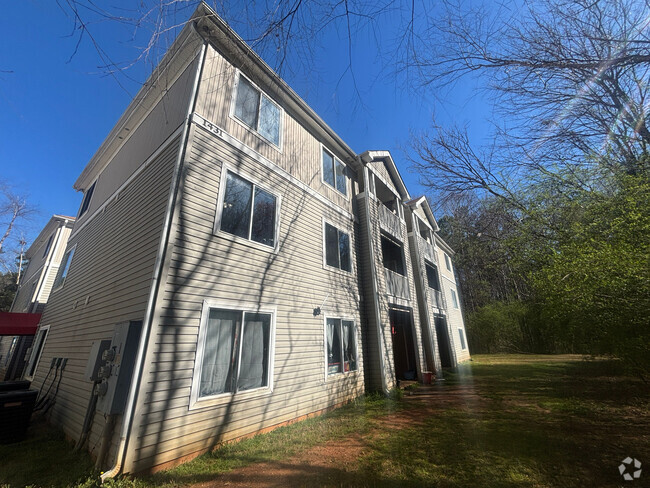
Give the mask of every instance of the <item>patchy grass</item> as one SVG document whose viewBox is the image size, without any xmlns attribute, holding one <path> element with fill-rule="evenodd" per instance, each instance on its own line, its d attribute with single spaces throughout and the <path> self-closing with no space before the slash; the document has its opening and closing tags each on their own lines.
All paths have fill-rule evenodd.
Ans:
<svg viewBox="0 0 650 488">
<path fill-rule="evenodd" d="M 409 428 L 380 433 L 371 440 L 368 455 L 360 460 L 360 471 L 365 472 L 365 485 L 411 486 L 568 487 L 601 486 L 617 486 L 625 483 L 616 470 L 622 459 L 631 456 L 643 461 L 650 460 L 650 413 L 648 409 L 649 388 L 636 378 L 623 377 L 619 363 L 612 361 L 536 356 L 515 357 L 477 356 L 473 362 L 447 374 L 443 390 L 457 399 L 430 411 L 423 422 Z M 468 398 L 471 393 L 479 397 Z"/>
<path fill-rule="evenodd" d="M 434 385 L 413 388 L 402 399 L 396 392 L 388 399 L 370 395 L 326 415 L 297 423 L 236 443 L 226 445 L 177 468 L 146 478 L 123 478 L 109 482 L 107 486 L 116 488 L 175 487 L 207 482 L 220 483 L 218 475 L 250 465 L 297 467 L 286 486 L 361 486 L 522 487 L 647 486 L 645 469 L 640 480 L 625 484 L 616 468 L 627 455 L 650 464 L 650 419 L 648 386 L 636 378 L 625 376 L 618 362 L 606 360 L 587 360 L 574 356 L 491 356 L 474 356 L 473 361 L 445 374 L 445 380 Z M 85 478 L 78 486 L 91 487 L 97 483 L 90 462 L 85 456 L 74 457 L 61 437 L 31 438 L 15 447 L 0 445 L 0 482 L 16 487 L 31 483 L 37 486 L 70 486 Z M 303 464 L 311 449 L 339 438 L 338 450 L 351 438 L 361 440 L 362 449 L 355 450 L 355 462 L 342 466 L 336 463 L 326 468 Z"/>
</svg>

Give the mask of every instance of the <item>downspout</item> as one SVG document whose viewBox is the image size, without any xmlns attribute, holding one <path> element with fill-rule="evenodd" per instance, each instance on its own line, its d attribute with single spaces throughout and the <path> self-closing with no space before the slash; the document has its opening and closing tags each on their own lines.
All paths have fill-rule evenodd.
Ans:
<svg viewBox="0 0 650 488">
<path fill-rule="evenodd" d="M 181 145 L 175 165 L 160 243 L 156 259 L 152 281 L 151 292 L 149 296 L 133 372 L 133 380 L 130 387 L 125 408 L 124 419 L 114 465 L 107 471 L 101 475 L 102 484 L 106 479 L 113 478 L 121 473 L 131 432 L 140 382 L 146 356 L 146 351 L 152 325 L 156 299 L 160 284 L 160 278 L 163 269 L 166 251 L 171 231 L 172 217 L 180 182 L 181 167 L 185 156 L 191 124 L 191 116 L 195 108 L 198 92 L 198 87 L 205 60 L 207 43 L 204 39 L 200 54 L 199 64 L 193 86 L 191 97 L 181 139 Z M 196 31 L 196 22 L 192 25 Z"/>
<path fill-rule="evenodd" d="M 379 303 L 379 296 L 377 286 L 377 273 L 375 259 L 373 236 L 370 227 L 370 199 L 368 170 L 364 162 L 363 169 L 364 187 L 366 195 L 365 202 L 367 239 L 369 246 L 369 256 L 371 265 L 373 301 L 375 311 L 376 319 L 378 348 L 380 363 L 380 370 L 382 386 L 382 390 L 385 395 L 390 394 L 386 384 L 386 380 L 384 354 L 382 339 L 381 314 Z M 360 156 L 359 159 L 362 163 L 363 161 Z"/>
</svg>

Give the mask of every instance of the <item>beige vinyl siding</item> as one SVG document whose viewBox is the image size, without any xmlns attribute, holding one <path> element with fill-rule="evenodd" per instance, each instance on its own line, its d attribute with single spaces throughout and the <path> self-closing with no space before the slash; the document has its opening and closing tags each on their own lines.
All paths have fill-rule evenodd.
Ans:
<svg viewBox="0 0 650 488">
<path fill-rule="evenodd" d="M 458 362 L 464 361 L 470 358 L 470 356 L 461 308 L 460 298 L 457 284 L 444 276 L 442 286 L 444 290 L 447 306 L 447 313 L 448 333 L 451 339 L 453 352 Z M 462 329 L 463 331 L 466 348 L 462 350 L 458 329 Z M 459 308 L 454 308 L 451 292 L 452 288 L 456 294 L 458 304 Z"/>
<path fill-rule="evenodd" d="M 351 194 L 357 193 L 349 188 L 346 197 L 322 181 L 322 155 L 320 142 L 304 126 L 300 124 L 294 114 L 283 110 L 281 141 L 283 146 L 279 149 L 230 115 L 233 97 L 233 91 L 237 70 L 216 51 L 210 47 L 207 54 L 196 106 L 196 112 L 263 156 L 288 172 L 323 195 L 336 204 L 344 208 L 350 208 Z M 282 104 L 273 93 L 260 87 L 272 99 L 282 107 Z M 346 158 L 332 147 L 326 147 L 345 163 Z M 347 170 L 352 173 L 351 167 Z"/>
<path fill-rule="evenodd" d="M 417 294 L 418 306 L 423 347 L 426 352 L 425 356 L 427 360 L 426 364 L 429 371 L 436 372 L 441 372 L 441 362 L 437 345 L 437 336 L 435 326 L 435 312 L 439 309 L 429 302 L 430 295 L 426 273 L 424 254 L 420 252 L 419 246 L 420 242 L 415 235 L 410 235 L 409 240 L 411 251 L 411 258 L 415 275 L 414 282 Z"/>
<path fill-rule="evenodd" d="M 58 241 L 56 239 L 53 243 L 53 248 L 51 251 L 52 254 L 50 264 L 58 266 L 63 258 L 66 250 L 66 246 L 72 232 L 73 225 L 69 223 L 64 226 L 60 227 L 57 235 Z M 58 246 L 55 248 L 54 246 Z"/>
<path fill-rule="evenodd" d="M 62 427 L 68 436 L 78 440 L 92 386 L 91 382 L 83 376 L 93 340 L 111 339 L 115 324 L 127 320 L 137 320 L 143 318 L 150 289 L 154 263 L 158 247 L 174 163 L 178 152 L 178 138 L 169 144 L 102 212 L 96 215 L 68 244 L 68 249 L 77 246 L 63 287 L 53 292 L 41 320 L 41 325 L 51 325 L 33 384 L 40 389 L 52 358 L 61 357 L 69 360 L 64 372 L 55 404 L 50 413 L 52 422 Z M 89 442 L 89 450 L 100 448 L 99 436 L 104 424 L 103 415 L 97 413 Z"/>
<path fill-rule="evenodd" d="M 43 304 L 47 303 L 50 294 L 52 290 L 53 284 L 59 269 L 58 265 L 54 266 L 50 266 L 44 276 L 43 281 L 41 285 L 40 292 L 36 298 L 36 300 L 39 304 Z M 61 246 L 64 248 L 66 246 Z"/>
<path fill-rule="evenodd" d="M 382 353 L 379 344 L 380 331 L 377 324 L 382 318 L 377 316 L 375 304 L 377 298 L 374 293 L 373 282 L 375 278 L 372 272 L 372 265 L 371 246 L 373 246 L 374 258 L 381 251 L 376 238 L 368 242 L 368 222 L 375 222 L 378 217 L 376 207 L 373 200 L 370 201 L 370 215 L 368 219 L 366 206 L 365 195 L 360 195 L 357 199 L 357 205 L 359 220 L 359 231 L 358 235 L 359 245 L 359 262 L 361 274 L 359 279 L 363 293 L 363 346 L 365 365 L 364 371 L 365 375 L 366 388 L 371 391 L 382 391 L 383 387 L 382 382 L 381 363 Z M 381 337 L 381 342 L 385 344 L 385 337 Z"/>
<path fill-rule="evenodd" d="M 128 471 L 137 471 L 172 461 L 208 448 L 218 442 L 239 437 L 354 398 L 363 392 L 363 353 L 360 336 L 359 290 L 356 265 L 354 223 L 287 180 L 200 127 L 193 126 L 174 222 L 164 288 L 159 295 L 133 430 L 132 447 L 126 465 Z M 237 308 L 239 302 L 275 309 L 275 325 L 272 391 L 236 394 L 217 406 L 196 406 L 190 409 L 190 398 L 202 305 L 207 298 Z M 220 181 L 224 165 L 281 197 L 278 253 L 270 252 L 213 233 Z M 351 318 L 357 325 L 358 372 L 325 378 L 324 316 Z M 323 219 L 350 233 L 353 273 L 323 267 Z M 311 164 L 306 158 L 301 157 L 291 164 Z M 314 316 L 313 309 L 322 305 L 324 314 Z"/>
<path fill-rule="evenodd" d="M 389 188 L 399 195 L 399 192 L 384 162 L 382 161 L 376 161 L 368 163 L 368 164 L 371 169 L 380 177 L 383 182 L 389 186 Z"/>
<path fill-rule="evenodd" d="M 187 106 L 195 77 L 198 60 L 198 55 L 184 70 L 180 76 L 168 89 L 163 97 L 152 108 L 148 116 L 136 127 L 124 132 L 125 141 L 113 158 L 97 179 L 88 210 L 77 221 L 74 228 L 75 232 L 89 219 L 140 166 L 148 157 L 152 154 L 179 128 L 187 114 Z M 158 83 L 168 83 L 164 76 Z M 144 100 L 142 105 L 153 103 L 149 100 Z"/>
<path fill-rule="evenodd" d="M 37 273 L 32 275 L 30 279 L 21 282 L 16 294 L 11 308 L 11 312 L 21 313 L 26 311 L 27 308 L 32 304 L 35 291 L 34 285 L 37 286 L 41 275 Z"/>
</svg>

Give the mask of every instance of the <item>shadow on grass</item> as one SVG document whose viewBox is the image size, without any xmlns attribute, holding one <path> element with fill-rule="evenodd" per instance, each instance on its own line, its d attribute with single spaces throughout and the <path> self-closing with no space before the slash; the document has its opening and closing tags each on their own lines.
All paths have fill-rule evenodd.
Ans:
<svg viewBox="0 0 650 488">
<path fill-rule="evenodd" d="M 65 487 L 74 485 L 87 479 L 93 472 L 93 463 L 89 455 L 85 452 L 73 452 L 73 446 L 67 441 L 62 433 L 49 426 L 43 419 L 33 420 L 29 427 L 26 439 L 18 443 L 4 445 L 0 445 L 0 485 L 8 485 L 14 487 L 22 487 L 31 485 Z"/>
</svg>

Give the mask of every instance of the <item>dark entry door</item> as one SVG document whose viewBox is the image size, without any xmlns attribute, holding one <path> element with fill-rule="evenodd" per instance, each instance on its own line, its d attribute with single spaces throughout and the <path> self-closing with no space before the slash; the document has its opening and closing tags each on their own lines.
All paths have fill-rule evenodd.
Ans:
<svg viewBox="0 0 650 488">
<path fill-rule="evenodd" d="M 442 367 L 453 367 L 452 358 L 449 338 L 445 318 L 441 316 L 435 316 L 435 323 L 438 347 Z"/>
<path fill-rule="evenodd" d="M 412 329 L 412 324 L 410 312 L 390 309 L 390 320 L 394 362 L 396 378 L 402 380 L 415 380 L 417 377 L 415 351 Z"/>
</svg>

